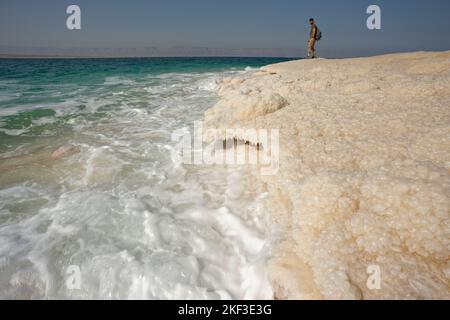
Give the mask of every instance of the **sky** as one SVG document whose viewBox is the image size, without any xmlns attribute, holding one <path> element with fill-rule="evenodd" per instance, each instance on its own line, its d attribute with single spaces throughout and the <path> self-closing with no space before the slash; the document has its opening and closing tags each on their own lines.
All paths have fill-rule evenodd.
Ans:
<svg viewBox="0 0 450 320">
<path fill-rule="evenodd" d="M 283 55 L 302 56 L 306 54 L 306 44 L 309 32 L 308 18 L 314 17 L 323 33 L 323 38 L 318 45 L 319 55 L 330 57 L 345 57 L 371 55 L 390 52 L 429 50 L 450 50 L 450 0 L 444 0 L 266 0 L 53 0 L 0 0 L 0 53 L 33 54 L 45 52 L 78 55 L 85 53 L 110 54 L 150 54 L 192 53 L 200 55 L 226 54 L 253 55 L 258 52 L 270 55 Z M 66 7 L 76 3 L 81 9 L 81 30 L 68 30 L 66 26 Z M 368 6 L 374 4 L 381 7 L 381 30 L 369 30 L 366 25 Z"/>
</svg>

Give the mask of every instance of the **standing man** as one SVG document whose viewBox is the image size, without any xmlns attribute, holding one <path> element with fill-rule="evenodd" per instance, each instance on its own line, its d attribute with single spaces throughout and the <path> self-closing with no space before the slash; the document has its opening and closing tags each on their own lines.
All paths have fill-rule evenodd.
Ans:
<svg viewBox="0 0 450 320">
<path fill-rule="evenodd" d="M 311 27 L 309 40 L 308 43 L 308 57 L 313 59 L 316 58 L 315 51 L 315 45 L 317 38 L 318 33 L 318 29 L 313 18 L 310 18 L 309 21 Z"/>
</svg>

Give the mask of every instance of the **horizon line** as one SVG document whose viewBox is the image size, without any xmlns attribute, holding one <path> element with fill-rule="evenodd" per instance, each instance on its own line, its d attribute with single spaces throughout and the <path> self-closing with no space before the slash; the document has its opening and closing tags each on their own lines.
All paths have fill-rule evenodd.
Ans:
<svg viewBox="0 0 450 320">
<path fill-rule="evenodd" d="M 249 58 L 272 59 L 303 59 L 306 57 L 300 56 L 261 56 L 241 55 L 237 56 L 229 55 L 215 55 L 213 56 L 209 55 L 183 56 L 185 55 L 175 56 L 72 56 L 32 55 L 16 55 L 0 54 L 0 59 L 62 59 L 69 59 L 73 60 L 78 59 L 184 59 L 207 58 L 215 58 L 219 59 L 228 58 L 228 59 L 233 58 L 239 59 L 240 58 Z"/>
</svg>

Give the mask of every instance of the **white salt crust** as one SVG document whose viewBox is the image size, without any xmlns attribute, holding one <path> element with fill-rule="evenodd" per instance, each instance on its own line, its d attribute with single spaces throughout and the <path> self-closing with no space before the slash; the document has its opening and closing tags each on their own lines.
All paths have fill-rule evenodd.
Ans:
<svg viewBox="0 0 450 320">
<path fill-rule="evenodd" d="M 224 80 L 219 91 L 220 101 L 204 115 L 206 126 L 211 128 L 280 129 L 280 169 L 276 175 L 260 177 L 266 184 L 269 195 L 264 206 L 278 227 L 280 237 L 270 263 L 270 277 L 277 299 L 450 299 L 450 52 L 432 53 L 419 52 L 357 59 L 293 61 L 265 67 L 250 76 Z M 381 288 L 373 290 L 367 287 L 368 266 L 377 266 L 381 272 Z"/>
</svg>

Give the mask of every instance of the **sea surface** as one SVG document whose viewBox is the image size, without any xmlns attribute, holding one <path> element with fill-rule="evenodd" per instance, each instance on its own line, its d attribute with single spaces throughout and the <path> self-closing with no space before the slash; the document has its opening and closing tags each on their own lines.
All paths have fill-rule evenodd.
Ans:
<svg viewBox="0 0 450 320">
<path fill-rule="evenodd" d="M 271 250 L 271 236 L 266 218 L 261 209 L 261 201 L 264 197 L 263 187 L 254 181 L 254 173 L 250 168 L 198 165 L 184 165 L 174 154 L 179 153 L 179 142 L 170 139 L 176 130 L 189 130 L 217 100 L 218 85 L 222 78 L 250 73 L 260 66 L 283 61 L 279 59 L 251 58 L 150 58 L 146 59 L 0 59 L 0 299 L 271 299 L 273 294 L 264 269 Z"/>
</svg>

